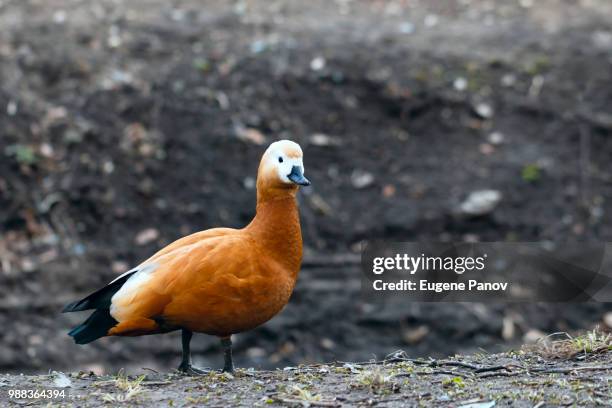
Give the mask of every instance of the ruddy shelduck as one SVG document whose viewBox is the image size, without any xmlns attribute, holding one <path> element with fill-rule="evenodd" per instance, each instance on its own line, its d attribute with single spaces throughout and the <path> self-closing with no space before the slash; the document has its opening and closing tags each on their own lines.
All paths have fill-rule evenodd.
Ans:
<svg viewBox="0 0 612 408">
<path fill-rule="evenodd" d="M 311 184 L 304 176 L 303 153 L 298 143 L 282 139 L 271 144 L 263 155 L 258 169 L 256 214 L 253 220 L 243 229 L 215 228 L 195 233 L 173 242 L 136 267 L 124 273 L 96 292 L 65 307 L 62 312 L 72 312 L 95 309 L 87 320 L 69 332 L 77 344 L 85 344 L 105 336 L 135 336 L 182 330 L 182 359 L 178 370 L 190 374 L 198 374 L 206 372 L 191 365 L 190 343 L 193 332 L 219 336 L 223 347 L 225 360 L 224 371 L 233 371 L 231 335 L 253 329 L 275 316 L 287 304 L 297 279 L 302 259 L 302 239 L 296 195 L 299 187 Z"/>
</svg>

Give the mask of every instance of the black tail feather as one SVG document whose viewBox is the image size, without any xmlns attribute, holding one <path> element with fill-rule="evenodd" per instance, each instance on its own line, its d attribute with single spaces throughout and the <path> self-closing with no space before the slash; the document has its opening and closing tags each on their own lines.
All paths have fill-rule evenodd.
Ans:
<svg viewBox="0 0 612 408">
<path fill-rule="evenodd" d="M 109 311 L 112 297 L 137 270 L 133 270 L 110 284 L 82 299 L 71 303 L 65 306 L 61 313 L 81 311 L 92 309 L 96 309 L 87 319 L 86 321 L 70 330 L 68 335 L 72 337 L 77 344 L 87 344 L 101 337 L 105 337 L 110 329 L 119 323 L 111 316 Z"/>
<path fill-rule="evenodd" d="M 110 306 L 112 296 L 116 293 L 131 276 L 135 271 L 125 275 L 108 285 L 80 300 L 70 303 L 63 308 L 62 313 L 82 311 L 92 309 L 108 309 Z"/>
<path fill-rule="evenodd" d="M 109 330 L 118 323 L 110 314 L 109 309 L 97 309 L 91 314 L 87 320 L 78 326 L 75 327 L 67 334 L 72 337 L 77 344 L 87 344 L 99 338 L 106 336 Z"/>
</svg>

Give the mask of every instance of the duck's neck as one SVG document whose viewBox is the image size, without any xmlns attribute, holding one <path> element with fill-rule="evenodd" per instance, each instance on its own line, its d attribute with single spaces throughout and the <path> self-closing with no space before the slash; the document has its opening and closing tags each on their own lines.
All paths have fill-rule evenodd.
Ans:
<svg viewBox="0 0 612 408">
<path fill-rule="evenodd" d="M 282 196 L 269 199 L 263 199 L 258 194 L 258 201 L 256 211 L 256 215 L 252 221 L 246 228 L 263 248 L 276 260 L 296 276 L 300 268 L 302 257 L 302 240 L 299 215 L 295 194 L 287 194 Z"/>
</svg>

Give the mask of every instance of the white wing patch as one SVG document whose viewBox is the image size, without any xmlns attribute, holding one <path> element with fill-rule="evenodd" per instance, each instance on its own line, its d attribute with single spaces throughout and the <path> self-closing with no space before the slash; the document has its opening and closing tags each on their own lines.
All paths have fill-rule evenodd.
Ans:
<svg viewBox="0 0 612 408">
<path fill-rule="evenodd" d="M 136 267 L 120 275 L 111 281 L 107 286 L 110 285 L 120 279 L 124 277 L 125 276 L 137 271 L 138 269 L 138 267 Z"/>
<path fill-rule="evenodd" d="M 134 272 L 133 274 L 113 296 L 111 299 L 110 315 L 120 323 L 122 320 L 122 310 L 116 306 L 120 304 L 125 305 L 131 303 L 133 299 L 138 293 L 141 287 L 149 281 L 153 272 L 157 269 L 158 265 L 155 263 L 151 263 L 153 264 L 141 265 L 123 274 L 114 280 L 113 282 L 125 275 Z"/>
</svg>

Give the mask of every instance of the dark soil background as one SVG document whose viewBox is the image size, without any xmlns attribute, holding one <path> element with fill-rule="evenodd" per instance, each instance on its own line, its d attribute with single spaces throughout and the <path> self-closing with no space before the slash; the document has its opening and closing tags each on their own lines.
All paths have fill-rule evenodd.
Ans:
<svg viewBox="0 0 612 408">
<path fill-rule="evenodd" d="M 89 369 L 101 374 L 125 367 L 168 369 L 177 366 L 181 347 L 177 334 L 129 339 L 106 338 L 85 347 L 75 346 L 65 332 L 85 316 L 59 315 L 62 305 L 97 288 L 183 234 L 217 226 L 243 227 L 254 214 L 257 161 L 269 142 L 290 137 L 304 147 L 306 172 L 313 185 L 300 194 L 306 262 L 293 298 L 283 313 L 261 328 L 235 337 L 237 365 L 267 368 L 328 360 L 363 360 L 402 348 L 416 356 L 503 350 L 548 332 L 581 330 L 612 321 L 609 304 L 548 305 L 421 304 L 373 305 L 360 301 L 359 253 L 362 241 L 373 238 L 412 241 L 611 241 L 612 200 L 612 3 L 603 0 L 439 1 L 152 1 L 0 0 L 0 370 L 19 372 Z M 462 215 L 466 197 L 481 190 L 496 190 L 502 198 L 476 218 Z M 217 367 L 222 359 L 216 339 L 197 335 L 194 346 L 196 363 Z"/>
</svg>

